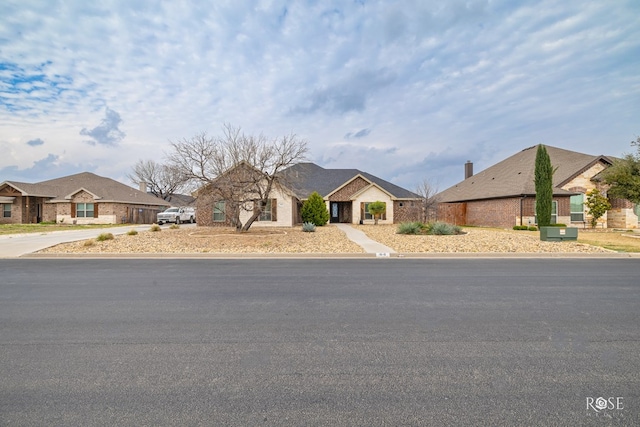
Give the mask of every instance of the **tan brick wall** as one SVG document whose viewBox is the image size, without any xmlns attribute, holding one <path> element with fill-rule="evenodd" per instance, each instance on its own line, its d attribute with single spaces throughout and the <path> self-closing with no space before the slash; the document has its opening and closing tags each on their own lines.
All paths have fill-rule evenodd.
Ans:
<svg viewBox="0 0 640 427">
<path fill-rule="evenodd" d="M 368 203 L 370 202 L 381 201 L 386 203 L 386 219 L 377 220 L 379 224 L 394 224 L 394 205 L 389 195 L 379 189 L 380 188 L 374 186 L 359 194 L 352 204 L 352 223 L 358 223 L 361 218 L 361 203 Z M 363 220 L 363 224 L 373 224 L 376 222 L 373 220 Z"/>
<path fill-rule="evenodd" d="M 352 181 L 339 190 L 333 194 L 327 199 L 330 201 L 351 201 L 351 196 L 362 189 L 371 184 L 361 177 L 357 177 Z"/>
</svg>

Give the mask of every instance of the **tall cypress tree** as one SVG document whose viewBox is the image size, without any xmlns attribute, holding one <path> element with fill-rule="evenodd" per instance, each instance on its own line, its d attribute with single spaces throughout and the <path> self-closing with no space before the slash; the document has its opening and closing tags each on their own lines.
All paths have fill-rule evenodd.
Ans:
<svg viewBox="0 0 640 427">
<path fill-rule="evenodd" d="M 551 222 L 552 207 L 553 201 L 553 170 L 549 156 L 544 145 L 540 144 L 537 150 L 535 162 L 535 176 L 536 206 L 536 211 L 538 226 L 549 226 Z"/>
</svg>

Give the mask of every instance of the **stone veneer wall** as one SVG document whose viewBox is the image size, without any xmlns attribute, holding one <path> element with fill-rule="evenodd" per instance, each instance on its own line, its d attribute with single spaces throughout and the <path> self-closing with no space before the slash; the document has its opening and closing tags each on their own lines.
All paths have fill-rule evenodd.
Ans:
<svg viewBox="0 0 640 427">
<path fill-rule="evenodd" d="M 366 180 L 360 177 L 358 177 L 333 194 L 327 199 L 330 201 L 351 201 L 351 196 L 366 186 L 370 185 Z"/>
<path fill-rule="evenodd" d="M 638 216 L 634 213 L 634 204 L 628 200 L 622 199 L 610 199 L 612 207 L 607 213 L 607 227 L 612 228 L 633 229 L 638 228 L 639 224 L 638 225 L 639 220 Z"/>
</svg>

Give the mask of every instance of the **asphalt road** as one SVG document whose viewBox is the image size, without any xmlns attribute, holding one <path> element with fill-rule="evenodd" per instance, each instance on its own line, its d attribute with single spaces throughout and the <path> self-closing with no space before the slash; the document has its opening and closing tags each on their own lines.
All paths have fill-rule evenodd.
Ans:
<svg viewBox="0 0 640 427">
<path fill-rule="evenodd" d="M 435 425 L 526 425 L 640 425 L 640 261 L 633 259 L 500 259 L 222 260 L 92 260 L 13 259 L 0 261 L 0 426 L 101 425 L 235 425 L 239 426 L 322 425 Z"/>
</svg>

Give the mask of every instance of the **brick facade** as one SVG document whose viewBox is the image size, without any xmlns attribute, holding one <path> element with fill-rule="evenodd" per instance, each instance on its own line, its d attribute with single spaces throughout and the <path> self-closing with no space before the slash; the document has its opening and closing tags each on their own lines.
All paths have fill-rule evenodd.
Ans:
<svg viewBox="0 0 640 427">
<path fill-rule="evenodd" d="M 396 223 L 408 222 L 421 220 L 422 216 L 422 207 L 420 201 L 406 200 L 402 201 L 395 200 L 393 203 L 393 222 Z"/>
<path fill-rule="evenodd" d="M 351 196 L 371 184 L 361 177 L 357 177 L 334 193 L 329 196 L 328 201 L 351 201 Z"/>
<path fill-rule="evenodd" d="M 491 227 L 512 227 L 516 225 L 535 225 L 535 197 L 514 197 L 508 198 L 473 201 L 461 203 L 439 203 L 438 208 L 438 220 L 458 225 L 484 226 Z M 570 197 L 555 197 L 554 199 L 557 203 L 557 223 L 566 223 L 570 222 Z"/>
</svg>

